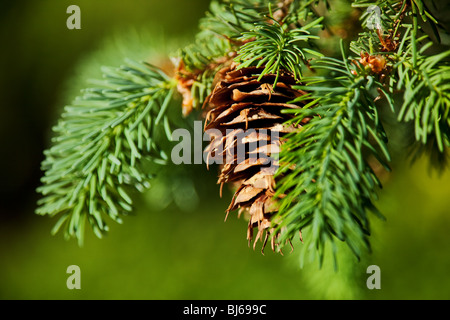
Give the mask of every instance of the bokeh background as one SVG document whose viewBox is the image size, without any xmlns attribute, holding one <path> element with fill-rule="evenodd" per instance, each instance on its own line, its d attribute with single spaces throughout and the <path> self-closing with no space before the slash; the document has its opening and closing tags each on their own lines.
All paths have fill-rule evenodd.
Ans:
<svg viewBox="0 0 450 320">
<path fill-rule="evenodd" d="M 295 242 L 295 251 L 282 256 L 267 249 L 265 255 L 248 247 L 245 238 L 246 222 L 232 213 L 224 223 L 224 211 L 232 194 L 228 190 L 220 199 L 214 167 L 208 171 L 203 165 L 169 167 L 162 171 L 146 194 L 133 194 L 136 205 L 134 214 L 125 218 L 123 226 L 110 222 L 110 235 L 100 240 L 88 230 L 84 247 L 79 247 L 75 240 L 65 241 L 61 234 L 52 237 L 49 232 L 56 220 L 35 215 L 36 202 L 39 198 L 35 191 L 41 176 L 40 163 L 43 159 L 43 150 L 49 146 L 51 127 L 55 124 L 64 105 L 69 103 L 86 84 L 85 79 L 100 76 L 99 67 L 103 65 L 119 66 L 125 57 L 150 60 L 156 64 L 166 64 L 168 56 L 176 55 L 176 50 L 191 42 L 197 29 L 197 23 L 208 8 L 209 0 L 123 0 L 72 1 L 59 0 L 0 1 L 0 151 L 0 299 L 349 299 L 450 299 L 450 170 L 429 170 L 429 162 L 425 157 L 410 165 L 403 157 L 407 150 L 400 144 L 402 136 L 393 136 L 396 159 L 393 164 L 394 173 L 383 175 L 384 187 L 377 205 L 386 217 L 386 222 L 372 218 L 373 233 L 371 237 L 373 251 L 358 262 L 344 247 L 339 249 L 339 271 L 334 272 L 330 257 L 326 258 L 324 267 L 319 270 L 317 263 L 306 264 L 300 269 L 299 254 L 303 249 L 300 243 Z M 82 30 L 67 30 L 66 25 L 66 9 L 71 3 L 81 7 Z M 381 290 L 369 290 L 366 286 L 366 268 L 373 263 L 381 268 Z M 68 290 L 66 286 L 66 268 L 74 264 L 81 267 L 81 290 Z"/>
</svg>

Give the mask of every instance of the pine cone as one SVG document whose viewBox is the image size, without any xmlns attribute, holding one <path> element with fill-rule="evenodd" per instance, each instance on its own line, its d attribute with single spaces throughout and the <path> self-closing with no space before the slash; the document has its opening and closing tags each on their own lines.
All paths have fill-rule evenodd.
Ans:
<svg viewBox="0 0 450 320">
<path fill-rule="evenodd" d="M 221 196 L 223 183 L 231 183 L 237 189 L 227 210 L 226 219 L 230 211 L 239 209 L 239 217 L 243 211 L 249 215 L 247 234 L 249 245 L 254 240 L 253 247 L 254 249 L 258 240 L 263 241 L 262 252 L 274 228 L 272 218 L 278 210 L 277 202 L 274 198 L 274 174 L 279 165 L 272 155 L 279 152 L 282 136 L 289 132 L 298 129 L 292 125 L 288 126 L 283 124 L 293 116 L 282 112 L 283 109 L 300 108 L 303 104 L 297 104 L 287 103 L 306 92 L 293 89 L 292 85 L 298 83 L 290 73 L 280 74 L 275 88 L 272 87 L 276 77 L 273 73 L 265 75 L 258 81 L 260 74 L 264 68 L 250 67 L 236 70 L 236 66 L 232 65 L 221 71 L 221 77 L 207 101 L 206 107 L 208 111 L 206 116 L 205 131 L 210 135 L 211 141 L 205 150 L 208 159 L 221 159 L 222 163 L 218 180 Z M 274 234 L 271 238 L 272 251 L 279 245 L 275 239 L 279 236 Z M 257 228 L 256 238 L 252 235 Z M 306 123 L 310 119 L 305 119 L 301 122 Z"/>
</svg>

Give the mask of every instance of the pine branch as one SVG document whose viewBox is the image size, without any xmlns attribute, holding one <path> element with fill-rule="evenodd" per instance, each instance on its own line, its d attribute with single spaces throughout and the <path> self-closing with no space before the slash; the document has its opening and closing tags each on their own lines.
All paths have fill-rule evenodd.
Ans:
<svg viewBox="0 0 450 320">
<path fill-rule="evenodd" d="M 303 108 L 290 111 L 296 113 L 292 123 L 300 124 L 304 118 L 313 117 L 310 121 L 295 132 L 287 136 L 280 155 L 280 169 L 277 174 L 278 179 L 276 196 L 280 197 L 280 210 L 276 220 L 281 222 L 278 227 L 281 233 L 280 242 L 291 239 L 298 231 L 310 226 L 310 232 L 306 235 L 307 248 L 319 256 L 319 262 L 323 260 L 325 243 L 330 243 L 335 253 L 335 238 L 347 243 L 357 257 L 361 256 L 362 249 L 369 246 L 366 236 L 370 233 L 367 209 L 380 215 L 371 201 L 376 198 L 376 191 L 381 185 L 368 162 L 370 157 L 375 158 L 387 168 L 390 157 L 386 144 L 387 140 L 373 98 L 377 88 L 383 86 L 369 74 L 354 74 L 348 62 L 330 58 L 323 58 L 312 65 L 316 69 L 325 69 L 338 75 L 330 77 L 304 78 L 305 85 L 297 88 L 312 93 L 307 98 L 310 102 Z"/>
<path fill-rule="evenodd" d="M 306 48 L 300 45 L 314 39 L 320 38 L 310 33 L 309 29 L 319 28 L 322 18 L 318 18 L 309 24 L 299 29 L 288 29 L 286 24 L 282 25 L 277 20 L 272 20 L 271 23 L 258 24 L 254 29 L 248 32 L 244 32 L 239 39 L 245 44 L 241 47 L 235 60 L 241 62 L 238 68 L 245 68 L 252 65 L 259 67 L 264 66 L 264 70 L 261 73 L 259 80 L 266 74 L 277 74 L 273 85 L 275 88 L 281 69 L 292 73 L 296 79 L 301 79 L 302 75 L 302 66 L 309 64 L 305 53 L 318 57 L 323 56 L 319 52 Z"/>
<path fill-rule="evenodd" d="M 274 38 L 269 48 L 263 48 L 263 52 L 272 54 L 276 52 L 270 50 L 281 44 L 285 48 L 284 53 L 287 58 L 274 61 L 273 66 L 277 66 L 276 62 L 281 63 L 274 69 L 279 69 L 282 62 L 298 75 L 300 71 L 298 64 L 301 60 L 306 61 L 305 53 L 321 56 L 318 52 L 306 48 L 301 50 L 300 60 L 295 54 L 290 55 L 287 49 L 298 50 L 297 41 L 305 41 L 316 38 L 308 30 L 319 26 L 321 19 L 317 14 L 314 10 L 314 6 L 321 2 L 328 4 L 325 0 L 302 1 L 262 0 L 245 1 L 241 0 L 216 0 L 211 2 L 210 9 L 205 18 L 201 19 L 199 26 L 200 30 L 194 43 L 180 51 L 181 62 L 178 72 L 178 78 L 180 83 L 179 90 L 184 93 L 183 111 L 186 115 L 193 109 L 199 109 L 211 92 L 214 78 L 218 71 L 231 62 L 235 57 L 238 50 L 245 56 L 256 45 L 248 43 L 243 49 L 242 45 L 247 42 L 253 42 L 252 36 L 265 38 L 267 30 L 282 37 L 278 40 Z M 320 18 L 309 24 L 302 27 L 300 23 L 300 17 L 304 17 L 305 21 L 310 17 Z M 241 56 L 239 60 L 245 60 L 250 57 Z M 272 26 L 273 19 L 278 27 Z M 293 25 L 299 30 L 291 30 Z M 278 17 L 278 21 L 273 17 Z M 276 28 L 281 30 L 272 30 Z"/>
<path fill-rule="evenodd" d="M 209 32 L 201 32 L 197 37 L 195 43 L 186 47 L 179 52 L 180 61 L 177 73 L 178 89 L 183 95 L 183 112 L 186 116 L 194 109 L 200 109 L 207 96 L 210 94 L 215 75 L 229 60 L 227 57 L 233 50 L 232 45 L 228 39 L 209 34 Z"/>
<path fill-rule="evenodd" d="M 36 211 L 39 215 L 61 216 L 52 231 L 53 235 L 65 224 L 65 238 L 76 237 L 82 245 L 86 219 L 98 237 L 109 229 L 103 217 L 107 216 L 121 224 L 121 216 L 131 211 L 133 202 L 127 191 L 130 186 L 142 192 L 148 186 L 151 175 L 143 167 L 146 161 L 162 164 L 166 162 L 167 156 L 162 147 L 164 133 L 170 140 L 171 132 L 167 110 L 170 104 L 174 90 L 174 82 L 158 69 L 148 64 L 127 61 L 127 65 L 117 68 L 103 68 L 104 80 L 94 82 L 98 87 L 85 90 L 83 96 L 75 99 L 71 105 L 66 107 L 61 119 L 54 129 L 56 135 L 52 140 L 53 146 L 45 152 L 46 158 L 41 165 L 46 174 L 42 179 L 43 185 L 37 190 L 45 196 L 39 201 L 39 207 Z"/>
<path fill-rule="evenodd" d="M 395 68 L 396 84 L 395 89 L 399 91 L 403 91 L 403 100 L 398 115 L 398 120 L 407 122 L 410 121 L 414 122 L 415 136 L 416 140 L 425 145 L 430 139 L 435 141 L 440 152 L 444 152 L 444 147 L 450 147 L 450 118 L 449 114 L 450 110 L 450 63 L 448 59 L 450 56 L 450 50 L 445 51 L 435 55 L 426 56 L 422 54 L 428 46 L 425 46 L 416 52 L 417 44 L 413 46 L 412 41 L 417 41 L 407 33 L 405 37 L 411 37 L 410 44 L 405 51 L 397 54 Z"/>
<path fill-rule="evenodd" d="M 449 75 L 448 63 L 443 60 L 450 55 L 450 51 L 427 57 L 423 53 L 431 46 L 430 42 L 420 45 L 427 37 L 419 37 L 420 28 L 417 21 L 417 12 L 425 20 L 429 15 L 418 0 L 408 7 L 406 1 L 379 1 L 371 4 L 366 1 L 355 2 L 382 6 L 385 10 L 382 15 L 382 23 L 376 29 L 362 33 L 357 41 L 352 42 L 351 47 L 354 52 L 362 54 L 360 61 L 350 58 L 351 64 L 337 60 L 324 58 L 313 64 L 315 69 L 323 69 L 330 75 L 334 74 L 333 78 L 305 78 L 306 85 L 298 88 L 309 92 L 307 108 L 287 111 L 296 112 L 295 123 L 299 124 L 303 118 L 313 117 L 299 132 L 288 135 L 280 156 L 281 167 L 278 173 L 277 195 L 280 199 L 280 210 L 275 220 L 280 222 L 278 229 L 281 233 L 280 242 L 291 239 L 295 232 L 309 226 L 311 230 L 307 237 L 308 248 L 322 260 L 324 255 L 324 246 L 329 241 L 335 253 L 335 238 L 345 241 L 356 255 L 360 256 L 362 248 L 368 247 L 369 222 L 366 211 L 371 210 L 379 215 L 372 201 L 376 196 L 376 190 L 381 185 L 368 163 L 369 158 L 376 158 L 387 170 L 390 157 L 387 146 L 387 139 L 380 121 L 375 101 L 384 97 L 394 112 L 394 92 L 404 91 L 398 121 L 414 121 L 416 139 L 426 145 L 431 135 L 442 153 L 449 144 L 449 101 L 447 92 Z M 412 15 L 413 25 L 406 24 L 404 19 Z M 367 14 L 361 17 L 367 27 Z M 388 31 L 387 35 L 382 31 L 383 27 Z M 342 74 L 339 78 L 334 78 L 336 74 Z"/>
<path fill-rule="evenodd" d="M 211 2 L 210 9 L 199 23 L 200 30 L 196 37 L 195 42 L 180 51 L 179 56 L 181 60 L 178 70 L 177 77 L 179 83 L 178 89 L 183 95 L 183 114 L 188 114 L 194 109 L 199 109 L 210 94 L 213 84 L 214 78 L 218 71 L 231 61 L 235 52 L 240 44 L 236 39 L 242 32 L 250 30 L 254 22 L 264 20 L 264 11 L 267 7 L 260 7 L 267 1 L 261 0 L 255 0 L 250 4 L 244 1 L 236 0 L 216 0 Z"/>
<path fill-rule="evenodd" d="M 210 10 L 200 22 L 200 29 L 205 30 L 220 37 L 225 37 L 233 40 L 239 37 L 242 33 L 250 30 L 257 23 L 263 22 L 269 14 L 269 8 L 276 5 L 279 1 L 275 0 L 215 0 L 211 2 Z"/>
<path fill-rule="evenodd" d="M 317 8 L 320 4 L 324 5 L 326 9 L 330 10 L 330 1 L 326 0 L 300 0 L 296 1 L 290 1 L 291 3 L 289 8 L 286 14 L 286 24 L 294 24 L 297 28 L 301 27 L 301 22 L 305 22 L 310 20 L 310 19 L 314 20 L 323 16 L 318 13 Z"/>
<path fill-rule="evenodd" d="M 403 92 L 401 106 L 397 113 L 398 121 L 410 122 L 414 123 L 415 140 L 425 145 L 430 141 L 437 146 L 439 152 L 444 153 L 444 146 L 449 146 L 449 104 L 448 87 L 449 61 L 450 51 L 445 51 L 435 55 L 426 55 L 425 52 L 433 46 L 432 42 L 422 31 L 418 18 L 419 16 L 423 22 L 429 21 L 435 31 L 438 23 L 427 8 L 425 3 L 419 0 L 409 1 L 395 1 L 384 0 L 376 2 L 356 1 L 356 5 L 378 5 L 381 9 L 382 28 L 389 31 L 388 35 L 384 35 L 380 29 L 364 32 L 359 39 L 351 44 L 352 51 L 356 53 L 363 52 L 369 52 L 374 55 L 382 54 L 387 58 L 384 77 L 389 78 L 386 90 L 392 99 L 395 92 Z M 363 24 L 367 27 L 368 13 L 362 16 Z"/>
</svg>

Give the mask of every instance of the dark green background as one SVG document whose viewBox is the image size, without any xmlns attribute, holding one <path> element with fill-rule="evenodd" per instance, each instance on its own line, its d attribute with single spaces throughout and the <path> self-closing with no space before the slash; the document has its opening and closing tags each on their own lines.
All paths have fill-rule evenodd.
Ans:
<svg viewBox="0 0 450 320">
<path fill-rule="evenodd" d="M 231 196 L 229 191 L 220 200 L 215 182 L 216 172 L 201 165 L 196 165 L 173 168 L 161 173 L 151 189 L 143 195 L 135 194 L 136 210 L 121 226 L 110 222 L 111 233 L 104 239 L 98 239 L 88 230 L 84 248 L 79 248 L 75 241 L 65 241 L 60 233 L 53 238 L 49 232 L 56 220 L 35 215 L 34 211 L 38 197 L 34 190 L 39 185 L 41 154 L 49 144 L 51 131 L 64 105 L 70 102 L 85 84 L 83 78 L 99 76 L 99 65 L 120 65 L 125 57 L 161 62 L 193 39 L 199 19 L 208 8 L 207 0 L 146 0 L 122 0 L 71 1 L 60 0 L 0 2 L 0 95 L 1 99 L 0 114 L 0 299 L 335 299 L 450 299 L 450 174 L 447 170 L 442 177 L 429 173 L 426 158 L 411 166 L 401 161 L 394 163 L 394 173 L 383 177 L 385 188 L 380 194 L 378 205 L 388 220 L 383 222 L 373 218 L 372 254 L 357 262 L 343 246 L 339 252 L 339 273 L 333 273 L 329 258 L 320 272 L 315 264 L 299 268 L 299 252 L 303 249 L 301 244 L 295 242 L 295 252 L 281 256 L 267 249 L 264 256 L 248 247 L 245 238 L 246 222 L 233 214 L 224 222 L 224 211 Z M 73 3 L 81 7 L 82 30 L 67 30 L 66 25 L 66 8 Z M 367 290 L 366 285 L 366 267 L 374 263 L 381 267 L 381 290 Z M 73 263 L 81 267 L 81 290 L 68 290 L 66 286 L 66 268 Z"/>
</svg>

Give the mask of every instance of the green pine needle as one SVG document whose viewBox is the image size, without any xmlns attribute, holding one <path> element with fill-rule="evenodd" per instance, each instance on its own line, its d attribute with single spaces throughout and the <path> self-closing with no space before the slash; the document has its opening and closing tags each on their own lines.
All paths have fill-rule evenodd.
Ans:
<svg viewBox="0 0 450 320">
<path fill-rule="evenodd" d="M 280 153 L 280 169 L 276 175 L 278 179 L 276 196 L 286 194 L 279 200 L 280 210 L 274 220 L 283 222 L 277 227 L 281 234 L 281 243 L 295 236 L 298 231 L 307 228 L 306 246 L 322 261 L 326 243 L 330 243 L 335 253 L 335 240 L 339 239 L 347 244 L 357 257 L 361 256 L 363 250 L 369 247 L 367 236 L 370 232 L 368 210 L 373 211 L 379 215 L 373 203 L 377 190 L 381 185 L 368 162 L 369 155 L 377 159 L 387 168 L 390 156 L 386 146 L 387 141 L 371 92 L 382 85 L 369 76 L 355 76 L 347 68 L 346 63 L 337 59 L 323 58 L 312 65 L 316 68 L 327 69 L 335 74 L 329 77 L 304 78 L 305 85 L 297 88 L 311 93 L 304 99 L 312 101 L 305 108 L 293 110 L 295 116 L 291 123 L 298 123 L 306 117 L 313 117 L 310 121 L 295 132 L 288 135 Z"/>
<path fill-rule="evenodd" d="M 395 90 L 403 90 L 403 101 L 398 113 L 398 120 L 407 122 L 410 121 L 414 123 L 415 139 L 425 145 L 430 141 L 434 140 L 440 152 L 444 152 L 444 148 L 450 146 L 450 119 L 449 115 L 450 109 L 450 62 L 444 60 L 450 56 L 450 49 L 439 54 L 427 56 L 416 53 L 416 67 L 413 66 L 412 56 L 404 55 L 398 55 L 397 76 L 403 81 L 398 81 Z"/>
<path fill-rule="evenodd" d="M 374 30 L 369 30 L 361 33 L 357 41 L 352 42 L 350 46 L 354 53 L 367 52 L 374 54 L 384 54 L 387 60 L 390 80 L 382 89 L 386 96 L 391 98 L 394 93 L 401 92 L 403 97 L 398 110 L 392 110 L 396 113 L 398 121 L 414 123 L 414 134 L 415 140 L 424 146 L 431 144 L 437 147 L 439 153 L 444 153 L 446 147 L 450 146 L 450 127 L 449 123 L 450 97 L 448 93 L 450 68 L 449 58 L 450 50 L 444 51 L 434 55 L 426 55 L 426 51 L 433 47 L 433 43 L 428 36 L 424 35 L 418 19 L 419 16 L 422 21 L 430 23 L 437 40 L 439 41 L 439 34 L 435 32 L 437 21 L 432 16 L 424 1 L 416 0 L 410 2 L 389 0 L 371 1 L 361 0 L 353 2 L 353 6 L 362 6 L 377 5 L 380 9 L 381 14 L 380 18 L 384 30 L 395 30 L 392 40 L 398 44 L 395 50 L 390 52 L 381 52 L 383 48 L 381 41 Z M 367 21 L 370 16 L 367 11 L 361 17 L 363 26 L 367 27 Z"/>
<path fill-rule="evenodd" d="M 323 54 L 307 48 L 303 48 L 301 44 L 307 44 L 310 40 L 320 38 L 311 34 L 310 29 L 318 28 L 323 18 L 318 18 L 309 24 L 299 29 L 290 29 L 285 25 L 281 24 L 275 20 L 269 22 L 257 24 L 253 30 L 243 33 L 239 40 L 245 43 L 240 49 L 235 61 L 240 62 L 239 68 L 244 68 L 253 65 L 265 67 L 260 76 L 261 79 L 265 74 L 276 74 L 277 76 L 274 82 L 275 87 L 281 70 L 287 71 L 292 73 L 296 79 L 301 79 L 302 75 L 302 66 L 307 65 L 308 63 L 307 53 L 320 58 Z"/>
<path fill-rule="evenodd" d="M 93 81 L 98 87 L 85 90 L 84 95 L 74 100 L 72 104 L 66 107 L 58 124 L 54 129 L 56 135 L 53 139 L 52 147 L 45 151 L 45 159 L 41 165 L 46 175 L 41 179 L 43 184 L 38 190 L 44 197 L 38 201 L 39 207 L 36 211 L 39 215 L 61 216 L 52 231 L 54 235 L 64 224 L 66 238 L 77 237 L 81 246 L 83 241 L 84 227 L 87 220 L 98 237 L 108 230 L 104 217 L 108 216 L 118 223 L 122 222 L 121 216 L 131 211 L 133 202 L 127 190 L 130 186 L 141 191 L 148 187 L 151 175 L 141 168 L 145 160 L 164 164 L 168 157 L 159 145 L 162 141 L 160 121 L 168 126 L 167 109 L 171 101 L 175 83 L 158 69 L 146 63 L 127 61 L 126 65 L 119 68 L 103 68 L 104 79 L 100 81 Z M 170 130 L 167 130 L 166 140 L 170 140 Z"/>
<path fill-rule="evenodd" d="M 255 0 L 250 1 L 234 0 L 216 0 L 211 2 L 209 11 L 199 24 L 200 30 L 196 37 L 195 42 L 181 50 L 179 54 L 187 71 L 191 73 L 193 82 L 191 90 L 193 109 L 200 109 L 207 97 L 211 92 L 215 74 L 224 66 L 227 61 L 225 58 L 238 49 L 236 40 L 242 33 L 250 30 L 256 21 L 263 21 L 268 13 L 268 7 L 267 3 L 274 3 L 277 1 Z"/>
</svg>

